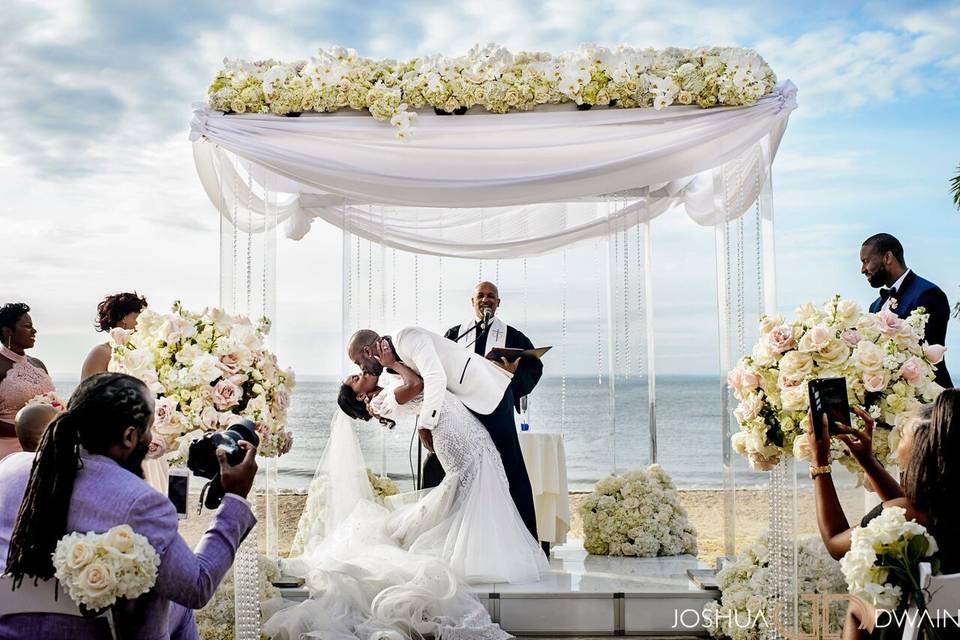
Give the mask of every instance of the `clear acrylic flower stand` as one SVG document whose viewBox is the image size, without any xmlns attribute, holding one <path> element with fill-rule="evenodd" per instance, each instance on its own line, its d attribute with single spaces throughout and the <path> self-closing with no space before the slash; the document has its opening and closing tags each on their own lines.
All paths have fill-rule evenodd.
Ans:
<svg viewBox="0 0 960 640">
<path fill-rule="evenodd" d="M 781 640 L 785 637 L 783 631 L 795 634 L 798 622 L 797 598 L 796 543 L 795 511 L 797 487 L 795 458 L 785 457 L 770 471 L 768 496 L 769 520 L 769 539 L 768 543 L 769 565 L 767 592 L 768 611 L 772 614 L 768 622 L 766 637 L 770 640 Z"/>
</svg>

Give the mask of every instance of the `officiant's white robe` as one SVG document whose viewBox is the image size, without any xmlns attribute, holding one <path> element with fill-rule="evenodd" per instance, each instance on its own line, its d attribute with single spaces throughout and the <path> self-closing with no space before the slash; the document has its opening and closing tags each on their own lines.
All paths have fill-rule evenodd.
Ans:
<svg viewBox="0 0 960 640">
<path fill-rule="evenodd" d="M 418 327 L 407 327 L 391 334 L 393 345 L 399 359 L 418 373 L 424 380 L 424 394 L 418 424 L 420 428 L 432 429 L 437 424 L 446 389 L 452 393 L 466 406 L 477 414 L 486 415 L 492 414 L 502 400 L 512 378 L 511 374 L 470 350 L 437 334 Z"/>
</svg>

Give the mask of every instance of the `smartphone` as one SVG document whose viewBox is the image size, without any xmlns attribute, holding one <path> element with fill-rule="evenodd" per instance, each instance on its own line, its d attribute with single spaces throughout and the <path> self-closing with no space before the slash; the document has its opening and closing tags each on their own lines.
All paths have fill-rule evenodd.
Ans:
<svg viewBox="0 0 960 640">
<path fill-rule="evenodd" d="M 186 469 L 170 469 L 168 481 L 168 497 L 174 506 L 178 515 L 178 519 L 186 519 L 187 515 L 187 503 L 189 492 L 189 486 L 190 472 Z"/>
<path fill-rule="evenodd" d="M 823 378 L 813 380 L 808 383 L 808 390 L 809 400 L 814 426 L 814 432 L 817 438 L 821 438 L 823 416 L 827 415 L 829 422 L 829 432 L 831 436 L 841 432 L 835 427 L 838 422 L 847 425 L 851 424 L 850 411 L 845 378 Z"/>
</svg>

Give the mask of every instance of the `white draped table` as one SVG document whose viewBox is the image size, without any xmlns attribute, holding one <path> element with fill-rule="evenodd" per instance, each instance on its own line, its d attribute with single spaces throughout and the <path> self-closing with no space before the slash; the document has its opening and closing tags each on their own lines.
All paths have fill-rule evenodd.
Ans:
<svg viewBox="0 0 960 640">
<path fill-rule="evenodd" d="M 569 495 L 563 434 L 522 431 L 518 435 L 523 456 L 533 491 L 539 538 L 543 542 L 554 544 L 563 544 L 570 527 L 570 516 Z"/>
</svg>

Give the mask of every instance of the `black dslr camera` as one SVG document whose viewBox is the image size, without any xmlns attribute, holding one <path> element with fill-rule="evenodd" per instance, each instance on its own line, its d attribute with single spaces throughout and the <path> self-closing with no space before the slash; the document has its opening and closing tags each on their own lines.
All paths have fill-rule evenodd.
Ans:
<svg viewBox="0 0 960 640">
<path fill-rule="evenodd" d="M 244 460 L 245 452 L 238 444 L 242 439 L 257 447 L 259 440 L 254 422 L 248 419 L 241 419 L 222 432 L 210 432 L 190 444 L 187 463 L 187 467 L 196 475 L 210 480 L 201 492 L 201 502 L 209 509 L 215 509 L 220 505 L 225 493 L 219 478 L 220 464 L 215 452 L 218 448 L 225 451 L 227 463 L 231 466 L 235 466 Z"/>
</svg>

